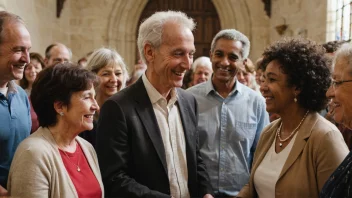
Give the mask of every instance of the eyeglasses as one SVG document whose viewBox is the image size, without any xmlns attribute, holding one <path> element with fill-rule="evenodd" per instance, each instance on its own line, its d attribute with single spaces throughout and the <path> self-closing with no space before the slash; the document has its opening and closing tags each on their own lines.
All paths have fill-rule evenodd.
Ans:
<svg viewBox="0 0 352 198">
<path fill-rule="evenodd" d="M 342 84 L 346 82 L 352 82 L 352 80 L 346 80 L 338 81 L 332 80 L 331 84 L 334 89 L 335 89 Z"/>
</svg>

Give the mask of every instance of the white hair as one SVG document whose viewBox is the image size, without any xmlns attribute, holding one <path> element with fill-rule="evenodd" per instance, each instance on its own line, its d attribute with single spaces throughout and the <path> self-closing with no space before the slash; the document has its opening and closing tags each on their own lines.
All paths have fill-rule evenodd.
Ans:
<svg viewBox="0 0 352 198">
<path fill-rule="evenodd" d="M 129 77 L 126 65 L 124 62 L 122 57 L 118 54 L 116 50 L 107 48 L 102 48 L 95 50 L 89 57 L 87 63 L 87 69 L 95 73 L 98 73 L 100 69 L 110 64 L 117 65 L 121 67 L 123 73 L 123 77 L 122 84 L 121 88 L 125 88 L 127 80 Z"/>
<path fill-rule="evenodd" d="M 220 39 L 223 38 L 228 40 L 232 40 L 239 41 L 241 42 L 243 46 L 241 52 L 243 60 L 244 59 L 246 59 L 248 57 L 250 49 L 250 42 L 248 38 L 245 35 L 238 31 L 234 29 L 224 29 L 226 30 L 222 30 L 216 34 L 212 41 L 211 46 L 211 50 L 209 50 L 213 53 L 215 49 L 216 42 Z"/>
<path fill-rule="evenodd" d="M 211 70 L 212 70 L 212 64 L 210 58 L 205 56 L 202 56 L 198 58 L 193 62 L 192 67 L 192 71 L 195 72 L 197 67 L 201 65 L 201 66 L 205 66 Z"/>
<path fill-rule="evenodd" d="M 348 65 L 350 68 L 351 71 L 352 69 L 352 44 L 348 43 L 344 44 L 336 51 L 333 61 L 332 68 L 333 69 L 337 61 L 341 59 L 346 60 Z M 351 76 L 352 74 L 352 73 L 350 74 Z"/>
<path fill-rule="evenodd" d="M 162 39 L 163 27 L 165 23 L 170 21 L 178 23 L 178 24 L 187 28 L 193 31 L 195 27 L 195 23 L 193 19 L 188 17 L 185 13 L 178 11 L 165 11 L 161 12 L 157 12 L 148 18 L 140 25 L 138 34 L 138 38 L 137 43 L 140 56 L 143 62 L 146 63 L 146 59 L 144 53 L 144 47 L 146 43 L 150 43 L 153 47 L 157 48 L 162 44 Z"/>
</svg>

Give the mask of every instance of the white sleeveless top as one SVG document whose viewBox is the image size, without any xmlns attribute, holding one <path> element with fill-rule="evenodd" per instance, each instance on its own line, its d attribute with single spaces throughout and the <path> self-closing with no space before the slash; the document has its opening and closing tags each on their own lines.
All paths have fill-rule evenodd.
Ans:
<svg viewBox="0 0 352 198">
<path fill-rule="evenodd" d="M 259 198 L 275 198 L 275 186 L 284 165 L 289 155 L 297 135 L 297 131 L 293 137 L 290 142 L 280 153 L 276 153 L 275 148 L 276 136 L 271 146 L 260 164 L 254 174 L 254 185 Z"/>
</svg>

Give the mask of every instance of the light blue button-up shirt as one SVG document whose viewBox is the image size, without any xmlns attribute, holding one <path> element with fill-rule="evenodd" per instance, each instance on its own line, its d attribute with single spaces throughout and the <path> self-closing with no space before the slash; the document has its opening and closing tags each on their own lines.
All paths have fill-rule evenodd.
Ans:
<svg viewBox="0 0 352 198">
<path fill-rule="evenodd" d="M 237 81 L 233 91 L 224 99 L 214 88 L 211 80 L 195 86 L 187 90 L 195 95 L 199 108 L 199 120 L 198 124 L 199 134 L 199 143 L 201 154 L 206 165 L 214 192 L 228 195 L 229 196 L 236 196 L 241 189 L 249 180 L 251 164 L 254 152 L 262 130 L 269 122 L 269 117 L 266 111 L 265 100 L 260 94 L 242 84 Z"/>
</svg>

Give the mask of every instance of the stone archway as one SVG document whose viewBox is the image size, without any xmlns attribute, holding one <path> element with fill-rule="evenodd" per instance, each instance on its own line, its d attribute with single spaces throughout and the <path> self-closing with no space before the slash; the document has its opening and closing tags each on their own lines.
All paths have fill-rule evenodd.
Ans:
<svg viewBox="0 0 352 198">
<path fill-rule="evenodd" d="M 269 19 L 265 16 L 264 6 L 258 6 L 258 3 L 263 3 L 258 0 L 212 0 L 212 1 L 219 16 L 221 29 L 235 28 L 248 36 L 252 44 L 250 56 L 255 58 L 259 57 L 263 49 L 269 42 L 268 30 L 269 26 Z M 117 49 L 129 67 L 131 67 L 135 64 L 136 50 L 136 32 L 140 16 L 148 1 L 149 0 L 136 0 L 132 1 L 120 0 L 116 0 L 110 16 L 108 28 L 108 45 Z"/>
<path fill-rule="evenodd" d="M 137 44 L 136 39 L 136 32 L 139 18 L 148 0 L 136 0 L 132 1 L 120 0 L 116 0 L 110 16 L 108 27 L 108 43 L 109 47 L 114 47 L 121 55 L 124 59 L 126 63 L 130 68 L 134 65 L 135 61 L 136 47 Z"/>
</svg>

